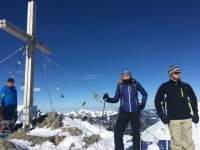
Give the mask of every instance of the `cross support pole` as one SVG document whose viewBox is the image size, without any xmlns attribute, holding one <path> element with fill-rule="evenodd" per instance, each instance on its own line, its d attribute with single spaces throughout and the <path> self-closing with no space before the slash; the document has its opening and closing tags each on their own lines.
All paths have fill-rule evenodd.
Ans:
<svg viewBox="0 0 200 150">
<path fill-rule="evenodd" d="M 30 106 L 33 106 L 33 98 L 34 80 L 34 53 L 35 47 L 34 42 L 34 38 L 36 35 L 36 4 L 32 1 L 28 3 L 28 7 L 27 22 L 27 33 L 33 37 L 31 40 L 30 44 L 27 46 L 26 51 L 26 65 L 25 72 L 26 72 L 25 76 L 25 80 L 24 97 L 24 114 L 23 118 L 24 122 L 23 123 L 23 127 L 28 128 L 30 128 L 29 127 L 31 120 L 29 112 Z"/>
<path fill-rule="evenodd" d="M 26 62 L 25 75 L 24 94 L 24 106 L 23 127 L 26 128 L 30 128 L 31 120 L 31 116 L 30 111 L 29 109 L 33 106 L 33 102 L 34 96 L 33 97 L 34 87 L 34 57 L 35 49 L 38 49 L 48 54 L 51 54 L 52 52 L 50 48 L 49 48 L 44 44 L 38 40 L 37 41 L 36 34 L 36 4 L 34 1 L 30 1 L 29 3 L 28 1 L 28 6 L 27 25 L 27 33 L 22 30 L 6 20 L 0 20 L 0 28 L 17 37 L 23 41 L 25 41 L 27 43 L 26 52 Z"/>
</svg>

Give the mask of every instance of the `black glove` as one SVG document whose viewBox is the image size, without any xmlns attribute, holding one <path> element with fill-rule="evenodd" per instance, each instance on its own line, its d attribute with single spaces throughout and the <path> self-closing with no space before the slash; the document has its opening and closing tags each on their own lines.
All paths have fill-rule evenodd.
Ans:
<svg viewBox="0 0 200 150">
<path fill-rule="evenodd" d="M 103 96 L 103 98 L 106 102 L 109 98 L 109 96 L 106 92 Z"/>
<path fill-rule="evenodd" d="M 145 107 L 145 105 L 141 103 L 139 103 L 138 107 L 140 111 L 144 109 Z"/>
<path fill-rule="evenodd" d="M 170 122 L 169 118 L 163 113 L 159 113 L 158 115 L 163 123 L 165 124 L 169 124 Z"/>
<path fill-rule="evenodd" d="M 199 117 L 198 113 L 195 112 L 193 117 L 192 118 L 192 122 L 196 124 L 199 122 Z"/>
</svg>

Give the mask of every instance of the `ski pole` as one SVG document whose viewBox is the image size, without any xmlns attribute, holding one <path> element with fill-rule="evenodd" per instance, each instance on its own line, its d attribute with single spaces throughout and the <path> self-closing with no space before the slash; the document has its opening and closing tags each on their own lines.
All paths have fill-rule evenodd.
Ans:
<svg viewBox="0 0 200 150">
<path fill-rule="evenodd" d="M 166 97 L 167 99 L 167 94 L 164 94 L 164 104 L 165 114 L 167 117 L 167 104 Z M 168 139 L 166 137 L 166 150 L 168 150 Z M 166 123 L 166 129 L 168 129 L 168 125 Z M 167 137 L 167 134 L 166 135 Z"/>
<path fill-rule="evenodd" d="M 142 143 L 141 139 L 142 141 L 141 136 L 141 111 L 140 113 L 139 120 L 140 128 L 139 126 L 140 137 L 140 150 L 141 150 L 142 145 L 141 144 Z"/>
<path fill-rule="evenodd" d="M 167 130 L 166 132 L 166 150 L 168 150 L 168 145 L 167 134 Z M 168 125 L 166 123 L 166 129 L 168 129 Z"/>
<path fill-rule="evenodd" d="M 140 134 L 140 150 L 141 150 L 141 145 L 142 147 L 141 142 L 141 130 L 139 128 Z"/>
<path fill-rule="evenodd" d="M 164 94 L 164 107 L 166 117 L 167 115 L 167 104 L 166 97 L 167 99 L 167 94 Z"/>
</svg>

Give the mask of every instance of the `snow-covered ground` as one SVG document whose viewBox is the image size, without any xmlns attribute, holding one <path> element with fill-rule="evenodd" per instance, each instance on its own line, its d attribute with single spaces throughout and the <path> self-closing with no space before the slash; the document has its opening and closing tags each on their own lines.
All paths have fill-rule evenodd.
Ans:
<svg viewBox="0 0 200 150">
<path fill-rule="evenodd" d="M 114 140 L 114 136 L 113 132 L 108 131 L 104 128 L 102 126 L 101 130 L 101 134 L 100 131 L 100 127 L 91 124 L 87 122 L 82 121 L 78 119 L 74 119 L 74 120 L 71 119 L 66 117 L 63 121 L 65 127 L 76 127 L 80 129 L 83 133 L 81 136 L 70 136 L 70 134 L 66 132 L 65 133 L 61 133 L 61 129 L 53 130 L 49 128 L 37 128 L 33 130 L 28 133 L 30 135 L 35 135 L 43 137 L 47 137 L 55 135 L 62 136 L 66 136 L 66 138 L 57 146 L 54 145 L 50 142 L 46 142 L 40 145 L 38 145 L 34 147 L 28 146 L 32 144 L 26 141 L 13 139 L 8 141 L 10 141 L 19 147 L 23 147 L 32 150 L 45 149 L 67 150 L 73 142 L 75 145 L 74 149 L 83 149 L 83 146 L 86 144 L 82 142 L 83 137 L 88 136 L 90 136 L 94 134 L 100 134 L 101 138 L 99 142 L 92 145 L 88 148 L 86 149 L 91 150 L 96 150 L 97 148 L 100 150 L 112 150 L 114 149 L 114 145 L 113 140 Z M 126 146 L 127 148 L 131 146 L 131 136 L 125 136 L 124 138 L 126 142 Z"/>
<path fill-rule="evenodd" d="M 87 122 L 82 121 L 78 119 L 71 120 L 73 119 L 66 117 L 63 119 L 64 127 L 75 127 L 79 128 L 82 132 L 83 134 L 80 136 L 72 136 L 67 132 L 61 133 L 61 129 L 53 130 L 49 128 L 37 128 L 33 130 L 28 133 L 30 135 L 35 135 L 43 137 L 47 137 L 55 135 L 61 136 L 64 135 L 67 137 L 57 146 L 56 146 L 50 142 L 46 142 L 42 144 L 31 147 L 31 143 L 26 141 L 14 139 L 8 141 L 10 141 L 18 147 L 19 147 L 32 150 L 40 150 L 38 149 L 47 150 L 67 150 L 73 142 L 75 145 L 74 149 L 79 150 L 77 149 L 82 149 L 85 144 L 82 140 L 86 136 L 90 136 L 94 134 L 100 134 L 101 138 L 101 140 L 97 143 L 95 143 L 85 150 L 113 150 L 114 148 L 114 133 L 110 131 L 107 131 L 103 126 L 100 131 L 100 127 L 96 125 L 93 125 Z M 166 150 L 166 139 L 170 140 L 170 136 L 169 131 L 167 126 L 165 125 L 160 121 L 157 122 L 157 123 L 152 126 L 148 128 L 143 132 L 142 133 L 142 142 L 143 146 L 142 150 Z M 200 133 L 200 126 L 198 123 L 197 128 L 193 123 L 193 139 L 195 143 L 196 147 L 195 150 L 200 150 L 200 139 L 198 133 Z M 132 150 L 132 137 L 125 134 L 124 139 L 124 143 L 126 150 Z"/>
</svg>

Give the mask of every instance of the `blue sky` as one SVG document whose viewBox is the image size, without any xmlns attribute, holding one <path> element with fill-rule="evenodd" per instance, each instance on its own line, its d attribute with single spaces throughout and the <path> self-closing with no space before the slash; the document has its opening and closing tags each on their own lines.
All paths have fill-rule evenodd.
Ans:
<svg viewBox="0 0 200 150">
<path fill-rule="evenodd" d="M 37 5 L 36 30 L 36 37 L 48 46 L 52 48 L 53 52 L 51 55 L 47 55 L 49 58 L 71 74 L 81 82 L 101 96 L 106 92 L 112 97 L 114 96 L 116 87 L 120 73 L 123 68 L 130 68 L 132 71 L 132 76 L 142 84 L 149 96 L 146 108 L 154 108 L 154 98 L 158 87 L 169 79 L 167 70 L 170 65 L 178 65 L 182 70 L 182 80 L 189 83 L 193 88 L 199 100 L 200 96 L 200 72 L 199 68 L 200 60 L 200 41 L 200 1 L 172 0 L 168 1 L 152 0 L 145 0 L 137 1 L 129 0 L 125 1 L 113 0 L 85 0 L 81 0 L 43 1 L 35 0 Z M 52 110 L 40 66 L 40 64 L 45 72 L 48 88 L 53 104 L 54 110 L 62 112 L 66 112 L 79 109 L 102 110 L 103 104 L 93 98 L 93 93 L 64 72 L 52 63 L 47 61 L 39 53 L 35 53 L 35 87 L 40 87 L 42 92 L 34 92 L 35 104 L 44 112 Z M 1 7 L 0 12 L 0 19 L 6 19 L 20 28 L 26 31 L 28 1 L 24 0 L 17 1 L 12 0 L 0 2 Z M 0 30 L 0 61 L 7 57 L 25 44 L 24 42 L 11 35 L 3 30 Z M 0 64 L 0 85 L 4 86 L 8 78 L 11 77 L 21 53 L 19 52 Z M 23 56 L 18 71 L 15 76 L 17 91 L 18 89 L 18 103 L 23 105 L 23 92 L 20 88 L 21 84 L 24 80 L 24 66 L 25 59 Z M 106 110 L 116 110 L 106 103 Z M 86 105 L 82 107 L 81 103 L 86 101 Z M 65 98 L 60 98 L 61 93 L 65 95 Z M 61 90 L 56 91 L 57 85 Z M 119 104 L 114 105 L 117 109 Z M 43 64 L 45 62 L 46 70 Z"/>
</svg>

